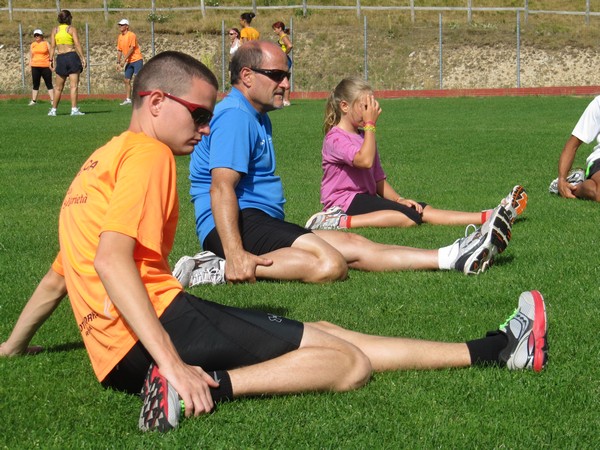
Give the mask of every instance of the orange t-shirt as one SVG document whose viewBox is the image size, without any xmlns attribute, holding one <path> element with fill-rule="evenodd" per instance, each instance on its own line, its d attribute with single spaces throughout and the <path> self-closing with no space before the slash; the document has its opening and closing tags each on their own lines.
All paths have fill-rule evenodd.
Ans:
<svg viewBox="0 0 600 450">
<path fill-rule="evenodd" d="M 178 199 L 176 187 L 176 166 L 172 152 L 166 145 L 143 134 L 126 131 L 95 151 L 83 165 L 68 190 L 62 205 L 59 222 L 60 258 L 74 315 L 97 377 L 101 382 L 139 339 L 124 321 L 108 296 L 102 283 L 94 268 L 94 261 L 101 233 L 108 231 L 121 233 L 135 239 L 134 259 L 156 313 L 160 316 L 178 293 L 182 292 L 182 286 L 172 275 L 167 259 L 173 244 L 178 216 Z M 60 269 L 60 264 L 55 262 L 54 267 Z"/>
<path fill-rule="evenodd" d="M 258 40 L 260 37 L 260 33 L 255 28 L 251 27 L 243 27 L 240 33 L 240 38 L 246 41 Z"/>
<path fill-rule="evenodd" d="M 117 42 L 117 48 L 125 57 L 132 46 L 134 48 L 133 52 L 125 62 L 130 63 L 143 59 L 142 53 L 138 44 L 136 35 L 132 31 L 128 31 L 124 34 L 119 34 Z"/>
<path fill-rule="evenodd" d="M 30 49 L 31 49 L 31 67 L 50 67 L 49 46 L 47 41 L 43 40 L 39 42 L 32 42 Z"/>
</svg>

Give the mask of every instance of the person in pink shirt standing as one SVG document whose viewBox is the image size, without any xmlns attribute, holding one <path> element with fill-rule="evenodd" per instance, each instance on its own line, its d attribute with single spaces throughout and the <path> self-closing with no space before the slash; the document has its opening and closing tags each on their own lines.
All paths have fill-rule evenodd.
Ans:
<svg viewBox="0 0 600 450">
<path fill-rule="evenodd" d="M 443 225 L 483 225 L 494 210 L 489 209 L 478 212 L 466 212 L 437 209 L 425 203 L 406 198 L 397 193 L 388 181 L 381 165 L 376 140 L 376 123 L 382 111 L 368 83 L 360 78 L 346 78 L 339 83 L 327 101 L 324 126 L 325 136 L 322 151 L 323 177 L 321 187 L 321 201 L 325 210 L 311 216 L 304 227 L 311 229 L 336 229 L 370 227 L 408 227 L 428 223 Z M 526 208 L 527 194 L 522 186 L 516 185 L 501 203 L 509 212 L 513 221 Z"/>
</svg>

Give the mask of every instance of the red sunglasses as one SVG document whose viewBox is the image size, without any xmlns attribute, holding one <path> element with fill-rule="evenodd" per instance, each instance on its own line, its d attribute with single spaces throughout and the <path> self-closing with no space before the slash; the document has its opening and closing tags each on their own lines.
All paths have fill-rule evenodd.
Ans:
<svg viewBox="0 0 600 450">
<path fill-rule="evenodd" d="M 164 92 L 163 93 L 164 96 L 179 103 L 187 108 L 193 118 L 194 122 L 197 126 L 209 124 L 210 120 L 211 120 L 213 115 L 212 111 L 201 105 L 189 102 L 185 100 L 168 93 Z M 137 94 L 141 97 L 150 95 L 153 91 L 141 91 Z"/>
</svg>

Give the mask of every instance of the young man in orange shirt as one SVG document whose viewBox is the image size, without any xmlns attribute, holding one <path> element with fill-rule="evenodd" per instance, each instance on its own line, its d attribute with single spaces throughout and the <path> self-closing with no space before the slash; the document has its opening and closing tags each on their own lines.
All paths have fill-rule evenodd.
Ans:
<svg viewBox="0 0 600 450">
<path fill-rule="evenodd" d="M 129 30 L 129 20 L 123 19 L 118 22 L 120 30 L 117 42 L 117 71 L 123 71 L 126 96 L 125 100 L 120 105 L 128 105 L 132 103 L 131 98 L 131 80 L 141 69 L 143 65 L 143 57 L 135 33 Z"/>
<path fill-rule="evenodd" d="M 162 52 L 148 62 L 133 83 L 133 111 L 129 129 L 93 153 L 83 165 L 68 190 L 61 209 L 59 224 L 60 253 L 25 307 L 8 340 L 0 345 L 0 355 L 7 356 L 38 350 L 27 348 L 33 334 L 68 292 L 72 308 L 96 375 L 104 386 L 135 393 L 142 391 L 143 404 L 138 427 L 143 430 L 167 430 L 177 426 L 181 417 L 209 413 L 217 402 L 243 396 L 270 395 L 312 391 L 346 391 L 364 386 L 374 371 L 441 368 L 493 364 L 515 369 L 542 370 L 546 362 L 546 318 L 543 298 L 537 290 L 521 294 L 517 311 L 500 329 L 480 339 L 463 343 L 445 343 L 365 335 L 324 322 L 302 323 L 273 314 L 219 305 L 187 294 L 170 271 L 167 259 L 173 243 L 179 210 L 174 156 L 191 154 L 196 143 L 210 132 L 209 124 L 217 95 L 217 80 L 208 68 L 190 56 L 175 52 Z"/>
</svg>

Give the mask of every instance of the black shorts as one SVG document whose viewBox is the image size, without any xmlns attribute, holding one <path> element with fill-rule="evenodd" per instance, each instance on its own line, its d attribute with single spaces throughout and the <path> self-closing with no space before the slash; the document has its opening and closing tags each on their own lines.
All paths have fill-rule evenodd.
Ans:
<svg viewBox="0 0 600 450">
<path fill-rule="evenodd" d="M 386 210 L 394 210 L 402 213 L 418 225 L 422 225 L 422 214 L 419 214 L 414 208 L 377 196 L 366 194 L 356 194 L 346 213 L 349 215 L 357 215 Z M 418 202 L 424 209 L 427 205 L 427 203 L 421 202 Z"/>
<path fill-rule="evenodd" d="M 227 370 L 255 364 L 269 360 L 298 349 L 303 335 L 305 324 L 270 313 L 231 307 L 200 299 L 186 292 L 180 292 L 159 319 L 172 341 L 183 361 L 188 364 L 201 367 L 204 371 Z M 142 344 L 138 342 L 102 382 L 102 386 L 137 394 L 141 391 L 142 385 L 152 359 Z"/>
<path fill-rule="evenodd" d="M 586 169 L 585 177 L 586 179 L 590 179 L 593 175 L 599 171 L 600 171 L 600 159 L 598 159 L 590 163 Z"/>
<path fill-rule="evenodd" d="M 66 77 L 72 74 L 80 73 L 84 70 L 80 58 L 75 51 L 57 55 L 56 60 L 56 65 L 55 72 L 62 77 Z"/>
<path fill-rule="evenodd" d="M 239 218 L 239 225 L 243 246 L 246 251 L 255 255 L 262 255 L 283 248 L 291 247 L 298 237 L 312 232 L 298 225 L 274 218 L 262 211 L 257 209 L 250 208 L 240 211 Z M 202 244 L 204 250 L 210 251 L 223 258 L 225 257 L 221 241 L 215 227 L 207 236 Z"/>
</svg>

